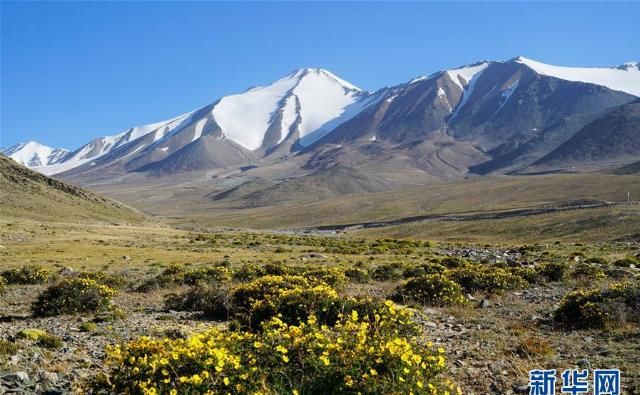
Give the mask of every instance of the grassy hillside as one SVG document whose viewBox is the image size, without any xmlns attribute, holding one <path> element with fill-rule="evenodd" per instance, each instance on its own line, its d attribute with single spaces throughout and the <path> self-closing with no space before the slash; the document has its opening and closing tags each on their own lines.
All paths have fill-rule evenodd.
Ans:
<svg viewBox="0 0 640 395">
<path fill-rule="evenodd" d="M 101 196 L 64 182 L 59 181 L 30 170 L 3 156 L 0 156 L 0 217 L 9 220 L 13 219 L 60 222 L 98 222 L 121 223 L 140 223 L 148 220 L 143 214 L 123 204 Z"/>
</svg>

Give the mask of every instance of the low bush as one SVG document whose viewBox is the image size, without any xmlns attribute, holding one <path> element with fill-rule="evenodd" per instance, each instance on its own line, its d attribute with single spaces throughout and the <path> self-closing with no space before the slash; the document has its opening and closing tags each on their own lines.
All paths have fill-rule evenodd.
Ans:
<svg viewBox="0 0 640 395">
<path fill-rule="evenodd" d="M 214 329 L 183 339 L 169 339 L 155 340 L 144 337 L 125 345 L 108 348 L 106 363 L 108 376 L 93 381 L 93 391 L 99 393 L 143 393 L 147 394 L 216 393 L 348 394 L 415 393 L 461 392 L 440 376 L 446 365 L 444 350 L 423 342 L 420 337 L 397 335 L 399 326 L 416 324 L 411 321 L 412 312 L 389 303 L 377 312 L 373 321 L 354 312 L 346 315 L 333 327 L 322 326 L 313 315 L 298 325 L 288 325 L 278 318 L 274 318 L 265 324 L 261 332 L 232 332 Z"/>
<path fill-rule="evenodd" d="M 386 263 L 375 268 L 373 270 L 371 273 L 372 278 L 378 281 L 393 281 L 398 280 L 403 278 L 403 274 L 404 268 L 402 264 L 397 262 L 392 263 Z"/>
<path fill-rule="evenodd" d="M 19 349 L 18 345 L 13 342 L 8 340 L 0 339 L 0 356 L 9 356 L 13 355 L 17 353 Z"/>
<path fill-rule="evenodd" d="M 551 344 L 546 340 L 541 338 L 535 337 L 528 337 L 521 340 L 516 349 L 516 353 L 520 356 L 524 358 L 543 357 L 552 355 L 555 351 Z"/>
<path fill-rule="evenodd" d="M 584 263 L 590 264 L 607 265 L 608 263 L 606 259 L 598 257 L 591 257 L 584 260 Z"/>
<path fill-rule="evenodd" d="M 347 284 L 347 278 L 344 269 L 335 267 L 331 268 L 319 268 L 305 271 L 302 275 L 307 278 L 311 281 L 316 283 L 321 282 L 325 283 L 335 288 L 340 288 Z"/>
<path fill-rule="evenodd" d="M 580 329 L 585 328 L 602 328 L 618 326 L 627 323 L 640 323 L 640 284 L 636 283 L 627 282 L 614 284 L 605 289 L 599 289 L 588 291 L 581 290 L 568 293 L 561 302 L 559 307 L 554 313 L 554 320 L 566 328 Z"/>
<path fill-rule="evenodd" d="M 63 280 L 57 284 L 51 286 L 41 293 L 32 305 L 32 311 L 35 316 L 54 316 L 64 314 L 73 314 L 87 312 L 98 312 L 108 309 L 111 305 L 111 297 L 115 295 L 116 291 L 104 285 L 99 284 L 94 280 L 83 278 L 71 278 Z"/>
<path fill-rule="evenodd" d="M 5 278 L 1 276 L 0 277 L 0 295 L 4 294 L 6 291 L 6 286 L 7 282 Z"/>
<path fill-rule="evenodd" d="M 554 282 L 559 281 L 563 279 L 566 273 L 567 269 L 567 265 L 561 263 L 553 262 L 548 262 L 536 267 L 536 271 L 539 277 L 541 277 L 547 281 Z"/>
<path fill-rule="evenodd" d="M 216 320 L 227 320 L 229 316 L 230 305 L 229 300 L 228 290 L 217 285 L 209 284 L 199 284 L 180 294 L 169 294 L 165 300 L 165 307 L 170 310 L 183 311 L 201 311 L 206 318 Z"/>
<path fill-rule="evenodd" d="M 129 281 L 127 275 L 123 273 L 114 274 L 110 274 L 103 272 L 84 272 L 78 274 L 78 277 L 90 279 L 94 280 L 98 283 L 114 289 L 121 289 L 125 288 Z"/>
<path fill-rule="evenodd" d="M 25 339 L 33 342 L 37 345 L 44 348 L 55 349 L 61 348 L 64 344 L 61 338 L 49 332 L 39 329 L 25 329 L 20 331 L 16 334 L 16 338 Z"/>
<path fill-rule="evenodd" d="M 510 272 L 508 269 L 489 266 L 473 265 L 464 266 L 449 270 L 446 275 L 452 280 L 459 284 L 467 292 L 473 292 L 480 291 L 488 293 L 500 293 L 507 290 L 521 288 L 527 285 L 527 282 L 521 277 Z"/>
<path fill-rule="evenodd" d="M 51 269 L 50 270 L 38 265 L 28 265 L 18 269 L 11 269 L 3 271 L 0 276 L 5 279 L 7 284 L 42 284 L 47 282 L 52 275 Z"/>
<path fill-rule="evenodd" d="M 595 264 L 577 263 L 571 272 L 571 277 L 578 279 L 585 280 L 601 280 L 607 277 L 603 269 L 599 266 Z"/>
<path fill-rule="evenodd" d="M 197 269 L 190 271 L 184 274 L 183 280 L 184 284 L 193 285 L 200 282 L 212 283 L 216 283 L 228 281 L 232 278 L 232 271 L 228 268 L 224 266 L 211 266 Z"/>
<path fill-rule="evenodd" d="M 245 264 L 238 269 L 239 270 L 234 271 L 233 275 L 233 279 L 237 281 L 241 281 L 245 282 L 254 280 L 267 274 L 265 269 L 262 266 L 254 264 Z"/>
<path fill-rule="evenodd" d="M 613 265 L 619 267 L 629 267 L 633 265 L 637 267 L 639 266 L 639 263 L 637 259 L 633 257 L 628 257 L 620 259 L 619 259 L 613 262 Z"/>
<path fill-rule="evenodd" d="M 441 306 L 465 304 L 466 301 L 460 285 L 440 274 L 431 274 L 410 279 L 406 282 L 398 287 L 393 296 L 394 300 L 404 303 L 411 302 L 431 306 Z"/>
<path fill-rule="evenodd" d="M 348 279 L 350 281 L 356 283 L 365 283 L 369 282 L 370 278 L 368 271 L 365 270 L 360 268 L 349 268 L 345 270 L 345 275 Z"/>
</svg>

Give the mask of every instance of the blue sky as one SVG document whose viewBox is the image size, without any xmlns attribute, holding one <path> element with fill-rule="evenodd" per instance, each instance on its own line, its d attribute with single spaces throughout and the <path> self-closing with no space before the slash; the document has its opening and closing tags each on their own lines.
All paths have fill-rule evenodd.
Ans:
<svg viewBox="0 0 640 395">
<path fill-rule="evenodd" d="M 162 120 L 210 103 L 223 95 L 240 92 L 251 86 L 266 84 L 299 67 L 322 67 L 367 90 L 403 82 L 416 76 L 485 59 L 502 60 L 520 55 L 556 65 L 605 66 L 640 60 L 640 2 L 616 3 L 609 2 L 567 3 L 452 2 L 440 3 L 358 3 L 262 2 L 258 3 L 180 2 L 1 2 L 1 84 L 0 145 L 4 147 L 32 139 L 53 146 L 75 148 L 96 136 L 113 134 L 133 126 Z"/>
</svg>

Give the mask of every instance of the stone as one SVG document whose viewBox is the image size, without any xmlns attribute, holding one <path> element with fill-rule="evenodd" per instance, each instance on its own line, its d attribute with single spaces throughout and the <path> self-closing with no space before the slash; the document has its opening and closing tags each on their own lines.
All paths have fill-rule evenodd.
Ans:
<svg viewBox="0 0 640 395">
<path fill-rule="evenodd" d="M 12 373 L 5 375 L 2 377 L 2 381 L 9 382 L 24 382 L 29 381 L 29 376 L 26 372 L 22 371 Z"/>
<path fill-rule="evenodd" d="M 525 384 L 526 385 L 522 385 L 514 384 L 513 388 L 513 392 L 517 394 L 528 394 L 529 392 L 529 386 Z"/>
<path fill-rule="evenodd" d="M 491 306 L 491 303 L 486 299 L 482 299 L 478 305 L 479 308 L 487 308 Z"/>
</svg>

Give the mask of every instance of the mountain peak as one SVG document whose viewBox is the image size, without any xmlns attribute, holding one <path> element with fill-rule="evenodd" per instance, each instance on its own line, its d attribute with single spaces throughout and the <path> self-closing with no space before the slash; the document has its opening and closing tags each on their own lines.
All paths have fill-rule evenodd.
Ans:
<svg viewBox="0 0 640 395">
<path fill-rule="evenodd" d="M 24 143 L 20 143 L 3 150 L 1 153 L 11 158 L 21 164 L 30 167 L 35 167 L 44 166 L 56 163 L 64 159 L 69 152 L 68 150 L 59 148 L 52 148 L 34 141 L 29 141 Z"/>
<path fill-rule="evenodd" d="M 312 67 L 306 67 L 304 68 L 300 68 L 295 70 L 289 74 L 284 78 L 292 78 L 300 80 L 306 77 L 314 76 L 318 76 L 327 78 L 350 90 L 355 90 L 360 91 L 361 89 L 345 80 L 339 77 L 333 73 L 327 70 L 322 68 Z"/>
</svg>

